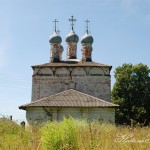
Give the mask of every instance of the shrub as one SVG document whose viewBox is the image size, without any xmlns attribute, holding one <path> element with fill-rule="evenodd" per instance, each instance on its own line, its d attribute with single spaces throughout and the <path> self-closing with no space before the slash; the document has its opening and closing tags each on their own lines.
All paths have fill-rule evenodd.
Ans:
<svg viewBox="0 0 150 150">
<path fill-rule="evenodd" d="M 71 149 L 73 150 L 78 149 L 77 140 L 77 127 L 74 122 L 73 118 L 69 117 L 69 119 L 63 118 L 65 119 L 61 122 L 48 122 L 41 130 L 41 138 L 42 148 L 45 150 L 49 150 L 49 149 L 53 150 L 57 150 L 61 149 L 66 150 Z"/>
</svg>

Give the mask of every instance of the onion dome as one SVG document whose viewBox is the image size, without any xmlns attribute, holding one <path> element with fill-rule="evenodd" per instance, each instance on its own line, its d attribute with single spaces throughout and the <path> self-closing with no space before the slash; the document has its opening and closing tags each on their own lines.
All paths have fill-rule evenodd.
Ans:
<svg viewBox="0 0 150 150">
<path fill-rule="evenodd" d="M 94 40 L 92 36 L 87 33 L 89 32 L 84 33 L 86 34 L 81 38 L 81 43 L 84 44 L 82 43 L 87 43 L 91 44 L 95 41 Z"/>
<path fill-rule="evenodd" d="M 69 42 L 73 42 L 77 43 L 79 41 L 79 37 L 77 36 L 73 30 L 69 31 L 71 32 L 66 36 L 66 42 L 71 43 Z"/>
<path fill-rule="evenodd" d="M 62 39 L 56 31 L 55 31 L 51 37 L 50 35 L 49 43 L 58 43 L 58 44 L 62 42 Z"/>
</svg>

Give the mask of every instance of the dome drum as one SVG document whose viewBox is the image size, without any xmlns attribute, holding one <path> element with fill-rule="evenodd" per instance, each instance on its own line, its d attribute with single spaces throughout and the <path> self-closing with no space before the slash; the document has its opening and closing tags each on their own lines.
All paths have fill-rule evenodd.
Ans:
<svg viewBox="0 0 150 150">
<path fill-rule="evenodd" d="M 51 57 L 50 55 L 51 59 L 50 57 L 50 62 L 60 62 L 62 60 L 62 56 L 63 48 L 61 44 L 62 40 L 62 38 L 58 35 L 59 34 L 55 31 L 51 37 L 50 38 L 49 42 L 51 46 L 50 53 Z"/>
<path fill-rule="evenodd" d="M 81 38 L 82 50 L 81 49 L 82 53 L 82 62 L 92 62 L 92 44 L 94 40 L 93 41 L 93 37 L 88 34 L 88 32 L 86 32 L 84 36 Z"/>
</svg>

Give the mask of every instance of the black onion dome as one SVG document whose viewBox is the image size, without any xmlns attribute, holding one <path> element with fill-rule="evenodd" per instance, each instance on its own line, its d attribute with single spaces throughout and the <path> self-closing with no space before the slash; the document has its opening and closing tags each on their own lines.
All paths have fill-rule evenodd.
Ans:
<svg viewBox="0 0 150 150">
<path fill-rule="evenodd" d="M 76 44 L 79 40 L 79 37 L 77 36 L 73 30 L 69 31 L 71 32 L 66 36 L 66 42 L 76 42 Z"/>
<path fill-rule="evenodd" d="M 62 38 L 57 34 L 59 33 L 54 32 L 52 36 L 50 36 L 49 43 L 61 43 L 62 42 Z"/>
<path fill-rule="evenodd" d="M 93 37 L 87 33 L 85 33 L 85 34 L 81 39 L 81 43 L 88 43 L 92 44 L 94 41 Z"/>
</svg>

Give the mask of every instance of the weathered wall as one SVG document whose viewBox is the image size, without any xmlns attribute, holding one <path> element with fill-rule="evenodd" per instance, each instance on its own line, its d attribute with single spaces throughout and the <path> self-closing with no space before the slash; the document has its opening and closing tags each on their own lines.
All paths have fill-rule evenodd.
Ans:
<svg viewBox="0 0 150 150">
<path fill-rule="evenodd" d="M 62 67 L 58 68 L 54 67 L 50 68 L 51 67 L 47 67 L 45 68 L 38 68 L 34 70 L 32 85 L 32 101 L 33 101 L 52 95 L 66 90 L 72 88 L 87 94 L 100 98 L 107 101 L 110 101 L 110 79 L 109 68 L 101 67 Z"/>
<path fill-rule="evenodd" d="M 115 123 L 115 109 L 113 108 L 47 108 L 37 107 L 35 108 L 28 108 L 27 111 L 26 115 L 28 123 L 31 124 L 33 122 L 38 122 L 38 123 L 50 120 L 52 121 L 56 120 L 59 121 L 63 120 L 64 117 L 68 118 L 70 114 L 73 118 L 80 119 L 87 119 L 91 121 L 97 120 L 100 121 L 110 122 Z"/>
</svg>

